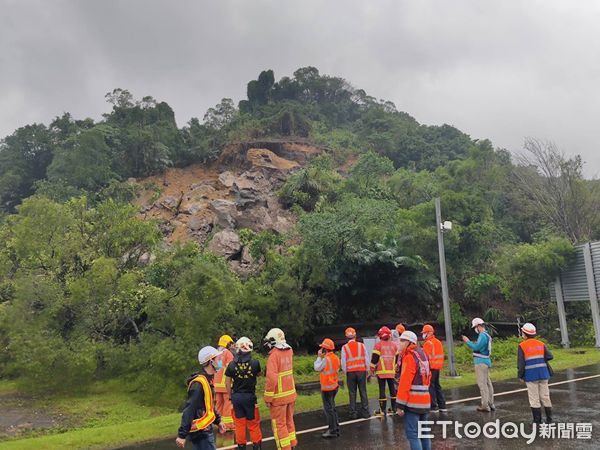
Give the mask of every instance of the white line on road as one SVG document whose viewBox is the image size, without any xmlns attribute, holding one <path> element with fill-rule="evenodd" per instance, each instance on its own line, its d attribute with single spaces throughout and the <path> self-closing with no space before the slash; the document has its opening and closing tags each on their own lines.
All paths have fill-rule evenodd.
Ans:
<svg viewBox="0 0 600 450">
<path fill-rule="evenodd" d="M 583 377 L 551 383 L 549 383 L 549 386 L 553 386 L 591 379 L 600 377 L 600 374 Z M 349 425 L 375 419 L 379 419 L 381 416 L 372 416 L 368 418 L 363 418 L 346 421 L 339 424 L 341 426 Z M 297 435 L 310 433 L 327 429 L 327 425 L 324 426 L 316 427 L 299 431 L 295 431 Z M 509 395 L 515 393 L 523 392 L 527 391 L 527 388 L 515 389 L 517 390 L 506 391 L 494 394 L 494 397 Z M 446 402 L 446 404 L 454 404 L 467 402 L 481 399 L 481 396 L 455 400 Z M 216 450 L 226 450 L 237 449 L 237 444 L 224 447 L 220 447 Z M 270 441 L 274 439 L 272 436 L 263 439 L 262 442 Z"/>
</svg>

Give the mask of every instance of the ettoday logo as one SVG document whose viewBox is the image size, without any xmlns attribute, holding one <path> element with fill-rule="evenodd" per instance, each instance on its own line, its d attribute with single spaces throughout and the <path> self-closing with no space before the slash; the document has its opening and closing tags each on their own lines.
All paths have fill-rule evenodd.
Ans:
<svg viewBox="0 0 600 450">
<path fill-rule="evenodd" d="M 475 422 L 464 423 L 457 421 L 419 421 L 418 426 L 418 438 L 436 438 L 433 427 L 436 426 L 441 427 L 441 439 L 447 439 L 451 433 L 457 439 L 480 439 L 481 437 L 489 439 L 524 439 L 528 445 L 534 442 L 537 438 L 544 439 L 592 439 L 592 423 L 565 423 L 538 424 L 506 422 L 502 423 L 498 420 L 482 424 Z"/>
</svg>

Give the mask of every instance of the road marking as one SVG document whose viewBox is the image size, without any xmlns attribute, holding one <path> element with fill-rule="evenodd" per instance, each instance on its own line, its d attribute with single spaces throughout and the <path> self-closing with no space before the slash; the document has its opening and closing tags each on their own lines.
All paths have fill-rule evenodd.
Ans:
<svg viewBox="0 0 600 450">
<path fill-rule="evenodd" d="M 555 386 L 580 381 L 592 379 L 600 377 L 600 374 L 594 375 L 556 382 L 547 384 L 550 386 Z M 375 419 L 382 418 L 379 416 L 372 416 L 368 418 L 362 418 L 346 421 L 339 424 L 341 426 L 349 425 Z M 317 431 L 325 430 L 329 427 L 326 425 L 324 426 L 316 427 L 300 431 L 296 431 L 296 435 L 311 433 Z M 517 390 L 505 391 L 494 394 L 494 397 L 503 396 L 527 391 L 527 388 L 515 389 Z M 447 405 L 467 402 L 481 399 L 481 396 L 455 400 L 446 402 Z M 237 449 L 237 444 L 224 447 L 220 447 L 216 450 L 226 450 Z M 271 437 L 263 438 L 262 442 L 272 441 L 275 438 Z"/>
</svg>

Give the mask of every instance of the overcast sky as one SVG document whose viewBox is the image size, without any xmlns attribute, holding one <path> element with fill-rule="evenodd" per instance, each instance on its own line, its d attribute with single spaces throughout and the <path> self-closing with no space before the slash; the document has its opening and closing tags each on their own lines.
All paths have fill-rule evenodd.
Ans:
<svg viewBox="0 0 600 450">
<path fill-rule="evenodd" d="M 103 95 L 116 87 L 127 88 L 138 98 L 149 94 L 172 105 L 180 127 L 192 117 L 200 117 L 223 97 L 244 98 L 246 83 L 264 69 L 273 69 L 277 79 L 309 64 L 323 73 L 340 76 L 376 97 L 389 100 L 424 124 L 451 124 L 475 138 L 490 138 L 496 146 L 519 152 L 526 136 L 554 141 L 567 155 L 582 154 L 588 176 L 600 175 L 600 1 L 506 0 L 319 1 L 249 0 L 230 1 L 176 0 L 87 0 L 59 1 L 0 0 L 0 137 L 9 134 L 16 128 L 32 122 L 47 123 L 67 110 L 77 118 L 90 117 L 97 119 L 109 109 Z"/>
</svg>

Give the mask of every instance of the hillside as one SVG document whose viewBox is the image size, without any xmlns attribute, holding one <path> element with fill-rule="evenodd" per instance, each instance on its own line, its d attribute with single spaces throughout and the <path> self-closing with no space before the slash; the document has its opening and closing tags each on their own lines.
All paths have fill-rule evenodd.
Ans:
<svg viewBox="0 0 600 450">
<path fill-rule="evenodd" d="M 322 153 L 324 149 L 308 142 L 288 141 L 280 139 L 232 144 L 226 147 L 218 160 L 208 165 L 192 165 L 188 167 L 167 169 L 164 174 L 134 180 L 144 188 L 134 201 L 143 219 L 157 220 L 167 243 L 190 240 L 207 247 L 209 251 L 228 260 L 232 269 L 241 275 L 247 273 L 253 261 L 248 249 L 240 243 L 239 230 L 248 229 L 255 232 L 266 231 L 284 234 L 292 230 L 297 221 L 297 216 L 281 206 L 277 193 L 290 174 L 307 165 L 311 158 Z"/>
</svg>

